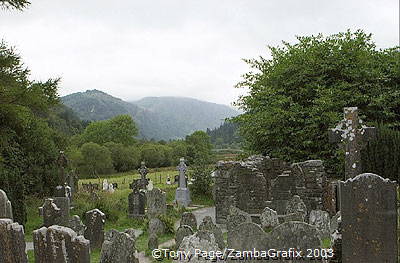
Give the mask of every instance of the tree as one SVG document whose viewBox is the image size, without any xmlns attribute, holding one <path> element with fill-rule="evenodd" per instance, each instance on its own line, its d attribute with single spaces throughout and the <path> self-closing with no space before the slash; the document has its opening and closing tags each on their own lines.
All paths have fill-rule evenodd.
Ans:
<svg viewBox="0 0 400 263">
<path fill-rule="evenodd" d="M 120 115 L 108 120 L 93 122 L 88 125 L 84 131 L 82 135 L 82 142 L 93 142 L 99 144 L 103 144 L 109 142 L 120 143 L 126 145 L 133 145 L 136 141 L 134 137 L 138 134 L 138 129 L 131 116 L 127 115 Z"/>
<path fill-rule="evenodd" d="M 381 121 L 393 127 L 400 127 L 400 84 L 399 64 L 400 58 L 398 48 L 377 50 L 370 36 L 361 31 L 347 32 L 326 37 L 322 36 L 298 37 L 296 44 L 283 43 L 283 47 L 269 47 L 272 57 L 271 59 L 260 58 L 246 61 L 254 70 L 244 75 L 237 87 L 250 89 L 248 95 L 242 96 L 236 103 L 245 113 L 233 119 L 240 125 L 240 133 L 246 141 L 247 148 L 254 152 L 270 155 L 292 161 L 319 158 L 336 162 L 336 147 L 328 142 L 328 129 L 333 128 L 342 117 L 343 107 L 356 105 L 360 109 L 364 120 L 371 122 Z"/>
<path fill-rule="evenodd" d="M 187 151 L 187 155 L 188 163 L 190 164 L 194 163 L 196 159 L 201 159 L 208 163 L 212 161 L 212 145 L 210 141 L 210 137 L 206 132 L 202 131 L 196 131 L 190 135 L 186 136 Z"/>
<path fill-rule="evenodd" d="M 109 149 L 110 152 L 114 168 L 117 172 L 123 172 L 132 170 L 138 167 L 139 165 L 139 160 L 140 154 L 136 146 L 124 146 L 123 144 L 111 142 L 109 142 L 104 145 Z"/>
<path fill-rule="evenodd" d="M 91 142 L 82 145 L 80 150 L 82 154 L 83 159 L 88 172 L 93 175 L 97 176 L 99 174 L 105 174 L 109 173 L 113 171 L 113 166 L 112 161 L 111 154 L 107 147 L 98 145 L 98 144 Z"/>
<path fill-rule="evenodd" d="M 146 162 L 147 166 L 152 168 L 159 167 L 162 165 L 164 157 L 163 153 L 161 152 L 159 147 L 156 145 L 152 143 L 147 143 L 142 146 L 141 151 L 141 159 Z"/>
<path fill-rule="evenodd" d="M 26 0 L 0 0 L 0 7 L 8 9 L 14 9 L 21 10 L 25 8 L 27 8 L 28 5 L 30 5 L 30 2 Z"/>
</svg>

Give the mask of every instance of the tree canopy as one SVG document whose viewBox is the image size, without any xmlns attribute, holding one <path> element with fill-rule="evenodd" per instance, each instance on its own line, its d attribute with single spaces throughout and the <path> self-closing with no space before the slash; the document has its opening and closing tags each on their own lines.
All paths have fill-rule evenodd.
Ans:
<svg viewBox="0 0 400 263">
<path fill-rule="evenodd" d="M 362 118 L 368 122 L 381 122 L 400 128 L 400 82 L 399 65 L 400 57 L 398 48 L 378 49 L 369 35 L 360 30 L 355 32 L 348 31 L 325 37 L 321 35 L 313 36 L 297 37 L 297 43 L 291 44 L 284 42 L 282 47 L 269 47 L 271 59 L 262 57 L 246 61 L 253 70 L 243 76 L 243 81 L 237 84 L 237 88 L 248 88 L 249 94 L 241 97 L 236 103 L 245 113 L 233 119 L 240 125 L 240 133 L 246 141 L 247 148 L 252 151 L 294 161 L 316 158 L 329 159 L 335 156 L 336 147 L 328 142 L 328 129 L 333 128 L 342 117 L 343 107 L 356 106 L 361 110 Z"/>
</svg>

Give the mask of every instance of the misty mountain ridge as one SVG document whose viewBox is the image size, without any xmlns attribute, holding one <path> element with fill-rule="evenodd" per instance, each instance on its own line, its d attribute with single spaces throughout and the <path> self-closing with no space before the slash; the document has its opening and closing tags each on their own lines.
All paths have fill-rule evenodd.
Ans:
<svg viewBox="0 0 400 263">
<path fill-rule="evenodd" d="M 132 116 L 139 129 L 139 137 L 147 139 L 164 140 L 183 138 L 187 135 L 197 130 L 213 129 L 221 125 L 225 119 L 238 115 L 238 111 L 226 105 L 208 102 L 186 97 L 175 97 L 171 96 L 161 97 L 146 97 L 135 101 L 129 102 L 120 99 L 98 90 L 88 90 L 85 92 L 79 92 L 68 95 L 61 98 L 62 102 L 73 110 L 81 119 L 93 121 L 108 119 L 118 115 L 125 114 Z"/>
</svg>

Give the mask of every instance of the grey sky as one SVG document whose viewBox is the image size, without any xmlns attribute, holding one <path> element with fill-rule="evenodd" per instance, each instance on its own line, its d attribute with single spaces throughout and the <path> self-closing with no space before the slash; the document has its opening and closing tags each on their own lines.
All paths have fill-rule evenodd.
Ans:
<svg viewBox="0 0 400 263">
<path fill-rule="evenodd" d="M 32 0 L 30 8 L 23 12 L 0 10 L 0 38 L 17 48 L 25 63 L 31 70 L 33 79 L 45 79 L 51 77 L 62 77 L 60 95 L 91 89 L 98 89 L 126 100 L 133 100 L 148 96 L 186 96 L 214 102 L 228 104 L 235 100 L 242 91 L 233 87 L 250 68 L 240 59 L 268 55 L 266 45 L 279 45 L 282 40 L 293 42 L 296 35 L 306 35 L 322 33 L 326 35 L 350 29 L 361 29 L 374 34 L 374 39 L 379 47 L 391 47 L 397 45 L 399 40 L 399 11 L 398 0 L 355 0 L 351 1 L 295 0 L 127 0 L 114 1 L 93 0 Z"/>
</svg>

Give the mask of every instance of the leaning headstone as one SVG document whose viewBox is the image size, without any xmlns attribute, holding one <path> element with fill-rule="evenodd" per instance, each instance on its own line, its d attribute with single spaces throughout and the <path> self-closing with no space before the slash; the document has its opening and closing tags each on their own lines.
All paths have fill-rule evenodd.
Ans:
<svg viewBox="0 0 400 263">
<path fill-rule="evenodd" d="M 89 240 L 87 240 L 82 236 L 78 236 L 72 229 L 65 227 L 55 225 L 48 228 L 43 227 L 33 232 L 33 237 L 35 260 L 36 263 L 90 263 L 90 247 Z"/>
<path fill-rule="evenodd" d="M 193 235 L 194 232 L 192 228 L 188 225 L 182 225 L 176 230 L 175 237 L 175 241 L 176 247 L 179 247 L 183 239 L 188 236 Z"/>
<path fill-rule="evenodd" d="M 52 225 L 59 225 L 62 220 L 61 219 L 61 211 L 54 202 L 54 199 L 48 198 L 47 198 L 42 206 L 43 207 L 39 207 L 39 213 L 43 218 L 43 226 L 48 227 Z"/>
<path fill-rule="evenodd" d="M 6 194 L 3 190 L 0 189 L 0 218 L 6 218 L 13 219 L 12 208 L 11 202 L 9 200 Z"/>
<path fill-rule="evenodd" d="M 297 221 L 305 221 L 307 214 L 307 210 L 306 206 L 302 200 L 298 195 L 294 195 L 291 200 L 287 203 L 286 210 L 286 214 L 296 214 L 299 216 Z"/>
<path fill-rule="evenodd" d="M 216 225 L 213 222 L 211 217 L 209 216 L 205 216 L 207 217 L 204 217 L 202 222 L 199 226 L 199 230 L 208 231 L 209 231 L 213 234 L 218 245 L 220 249 L 226 248 L 225 247 L 225 242 L 223 236 L 222 230 Z"/>
<path fill-rule="evenodd" d="M 145 194 L 137 189 L 133 189 L 133 193 L 132 191 L 128 196 L 128 216 L 132 218 L 141 218 L 145 216 L 145 203 L 146 201 Z"/>
<path fill-rule="evenodd" d="M 149 224 L 148 231 L 150 235 L 153 234 L 159 236 L 163 234 L 164 234 L 165 230 L 165 224 L 158 218 L 151 218 L 149 222 Z"/>
<path fill-rule="evenodd" d="M 230 231 L 237 227 L 239 225 L 246 222 L 252 222 L 251 216 L 247 213 L 243 211 L 236 207 L 232 206 L 229 209 L 229 214 L 226 221 L 227 230 Z"/>
<path fill-rule="evenodd" d="M 135 256 L 135 239 L 127 233 L 121 232 L 113 229 L 105 234 L 105 239 L 101 251 L 101 256 L 100 263 L 138 263 L 138 259 Z"/>
<path fill-rule="evenodd" d="M 155 217 L 162 214 L 165 214 L 167 209 L 166 202 L 166 193 L 161 190 L 157 188 L 152 189 L 154 190 L 149 191 L 146 193 L 147 205 L 147 213 L 149 218 Z"/>
<path fill-rule="evenodd" d="M 278 216 L 276 211 L 268 207 L 266 207 L 263 211 L 260 217 L 261 222 L 261 226 L 264 230 L 269 229 L 270 229 L 279 225 L 279 223 Z"/>
<path fill-rule="evenodd" d="M 206 231 L 199 231 L 195 234 L 190 236 L 184 237 L 178 249 L 180 251 L 185 251 L 191 255 L 195 255 L 195 251 L 218 251 L 219 247 L 212 232 Z M 203 263 L 210 262 L 210 258 L 209 260 L 204 257 L 195 256 L 189 260 L 182 257 L 177 261 L 181 263 L 185 262 L 198 263 Z"/>
<path fill-rule="evenodd" d="M 157 235 L 153 233 L 154 234 L 150 234 L 148 242 L 148 248 L 151 250 L 157 249 L 159 245 L 158 237 Z"/>
<path fill-rule="evenodd" d="M 84 230 L 85 232 L 86 227 L 82 222 L 79 216 L 77 215 L 73 215 L 75 216 L 72 216 L 69 223 L 69 227 L 77 233 L 77 235 L 84 235 Z"/>
<path fill-rule="evenodd" d="M 321 233 L 321 238 L 325 239 L 326 238 L 330 238 L 330 217 L 328 212 L 320 210 L 312 210 L 310 213 L 309 219 L 309 223 L 310 225 L 314 225 Z"/>
<path fill-rule="evenodd" d="M 177 169 L 179 172 L 179 185 L 176 191 L 175 199 L 178 205 L 185 207 L 189 206 L 190 202 L 191 202 L 189 189 L 187 188 L 186 179 L 186 175 L 185 175 L 187 168 L 184 158 L 180 158 L 180 163 Z"/>
<path fill-rule="evenodd" d="M 180 222 L 180 226 L 186 225 L 191 227 L 192 229 L 192 230 L 196 231 L 197 229 L 197 222 L 196 218 L 194 214 L 190 212 L 184 212 L 182 215 Z"/>
<path fill-rule="evenodd" d="M 84 235 L 86 239 L 90 240 L 90 245 L 91 249 L 97 248 L 101 248 L 104 240 L 104 229 L 105 221 L 106 217 L 105 214 L 98 209 L 87 211 L 85 216 L 86 228 Z"/>
<path fill-rule="evenodd" d="M 27 257 L 25 250 L 25 241 L 24 230 L 23 226 L 17 223 L 13 223 L 12 219 L 0 219 L 0 263 L 24 263 L 28 262 Z"/>
<path fill-rule="evenodd" d="M 359 262 L 397 262 L 398 241 L 397 236 L 397 186 L 396 182 L 385 179 L 375 174 L 365 173 L 340 183 L 339 187 L 341 204 L 342 236 L 342 257 L 343 263 L 354 262 L 354 258 Z"/>
</svg>

